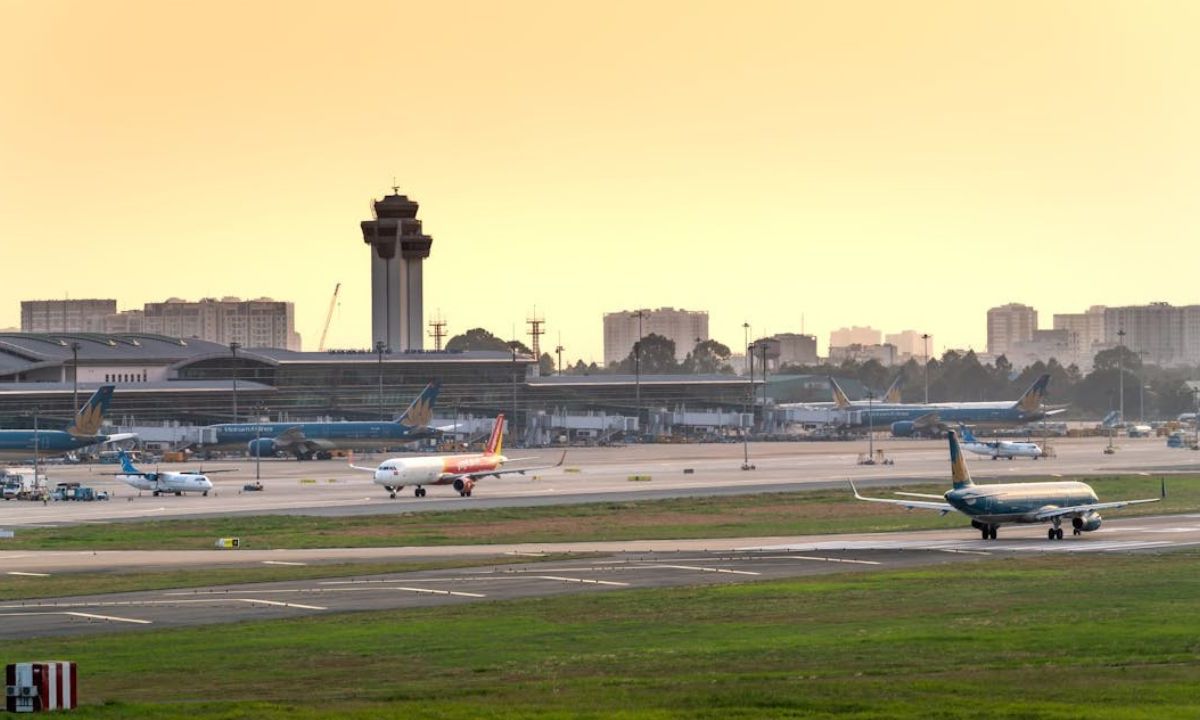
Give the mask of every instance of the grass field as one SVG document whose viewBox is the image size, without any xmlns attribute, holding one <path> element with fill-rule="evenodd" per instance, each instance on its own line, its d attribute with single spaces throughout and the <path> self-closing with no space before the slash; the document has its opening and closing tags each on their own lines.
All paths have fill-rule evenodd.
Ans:
<svg viewBox="0 0 1200 720">
<path fill-rule="evenodd" d="M 370 547 L 464 544 L 793 535 L 967 527 L 966 520 L 956 515 L 940 517 L 935 512 L 913 511 L 853 500 L 847 489 L 804 492 L 538 507 L 413 513 L 409 514 L 335 518 L 300 516 L 269 516 L 117 523 L 23 530 L 0 547 L 7 549 L 115 550 L 120 549 L 209 549 L 217 537 L 238 536 L 245 548 L 271 549 L 282 548 Z M 1111 513 L 1113 517 L 1200 510 L 1200 484 L 1195 477 L 1172 477 L 1166 501 Z M 1159 479 L 1141 476 L 1087 478 L 1102 499 L 1154 497 L 1159 493 Z M 905 486 L 909 492 L 943 492 L 945 485 Z M 888 496 L 888 488 L 872 489 L 869 494 Z"/>
<path fill-rule="evenodd" d="M 1027 558 L 944 565 L 919 570 L 841 575 L 725 586 L 612 592 L 529 600 L 53 640 L 6 643 L 6 660 L 47 658 L 79 661 L 84 718 L 404 718 L 615 717 L 638 718 L 966 718 L 1146 720 L 1200 717 L 1200 633 L 1198 552 L 1157 555 Z"/>
</svg>

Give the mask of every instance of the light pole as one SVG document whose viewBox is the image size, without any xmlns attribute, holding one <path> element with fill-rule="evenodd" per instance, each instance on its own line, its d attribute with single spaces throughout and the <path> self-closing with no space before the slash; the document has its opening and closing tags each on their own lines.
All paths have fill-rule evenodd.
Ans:
<svg viewBox="0 0 1200 720">
<path fill-rule="evenodd" d="M 241 343 L 234 341 L 229 344 L 233 360 L 232 377 L 233 423 L 237 423 L 238 419 L 238 388 L 237 383 L 238 373 L 237 352 L 241 347 Z"/>
<path fill-rule="evenodd" d="M 557 374 L 562 376 L 562 355 L 564 348 L 561 343 L 556 346 L 555 351 L 557 355 Z"/>
<path fill-rule="evenodd" d="M 515 434 L 517 407 L 517 341 L 515 340 L 510 343 L 510 348 L 512 352 L 512 360 L 513 364 L 512 375 L 513 379 L 512 386 L 512 412 L 508 427 L 510 440 L 514 446 L 516 438 Z"/>
<path fill-rule="evenodd" d="M 767 353 L 769 343 L 764 341 L 759 343 L 762 355 L 761 360 L 761 372 L 764 389 L 763 394 L 763 427 L 765 433 L 767 422 L 767 401 L 768 397 L 767 388 Z"/>
<path fill-rule="evenodd" d="M 1123 398 L 1124 376 L 1123 364 L 1124 356 L 1124 350 L 1123 339 L 1126 333 L 1121 327 L 1117 333 L 1119 340 L 1118 348 L 1119 368 L 1119 415 L 1118 419 L 1120 426 L 1124 426 Z"/>
<path fill-rule="evenodd" d="M 873 391 L 868 390 L 867 394 L 868 404 L 868 426 L 869 424 L 868 436 L 869 444 L 868 459 L 871 464 L 874 464 L 873 431 L 873 403 L 874 395 Z"/>
<path fill-rule="evenodd" d="M 70 344 L 73 355 L 72 369 L 73 391 L 73 412 L 78 411 L 79 406 L 78 399 L 78 353 L 81 347 L 79 342 L 75 341 Z"/>
<path fill-rule="evenodd" d="M 924 343 L 924 353 L 925 357 L 924 368 L 924 402 L 927 406 L 929 403 L 929 342 L 930 336 L 927 332 L 922 335 Z"/>
<path fill-rule="evenodd" d="M 641 403 L 640 402 L 640 349 L 643 333 L 643 320 L 646 313 L 645 309 L 640 309 L 630 316 L 638 318 L 638 339 L 634 345 L 635 393 L 635 410 L 638 428 L 638 434 L 641 435 L 640 416 Z"/>
<path fill-rule="evenodd" d="M 256 421 L 255 419 L 256 429 L 255 454 L 255 472 L 256 482 L 261 479 L 260 469 L 261 455 L 261 446 L 260 442 L 263 417 L 268 411 L 265 407 L 259 405 L 255 407 Z"/>
<path fill-rule="evenodd" d="M 383 388 L 383 355 L 386 347 L 383 341 L 377 341 L 375 348 L 378 358 L 378 392 L 379 418 L 381 422 L 385 421 L 385 414 Z"/>
</svg>

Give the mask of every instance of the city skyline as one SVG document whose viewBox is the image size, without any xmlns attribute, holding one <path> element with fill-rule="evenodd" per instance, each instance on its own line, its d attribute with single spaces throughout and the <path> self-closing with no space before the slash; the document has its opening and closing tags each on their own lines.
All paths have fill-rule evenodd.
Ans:
<svg viewBox="0 0 1200 720">
<path fill-rule="evenodd" d="M 132 307 L 175 295 L 283 297 L 297 304 L 297 331 L 315 341 L 336 282 L 343 285 L 328 344 L 336 348 L 370 345 L 370 285 L 359 223 L 394 184 L 421 202 L 421 218 L 438 245 L 425 270 L 425 322 L 440 311 L 452 336 L 475 326 L 524 340 L 524 320 L 535 305 L 568 359 L 602 360 L 601 316 L 616 306 L 707 308 L 712 337 L 735 348 L 748 321 L 757 335 L 802 331 L 823 338 L 848 323 L 932 333 L 939 347 L 986 348 L 985 309 L 1016 301 L 1049 315 L 1088 307 L 1197 302 L 1187 263 L 1169 261 L 1189 252 L 1192 189 L 1200 179 L 1199 100 L 1193 92 L 1200 53 L 1189 36 L 1200 10 L 1189 5 L 937 4 L 826 6 L 763 2 L 735 15 L 719 4 L 615 4 L 603 13 L 540 2 L 481 10 L 483 22 L 464 23 L 455 9 L 365 2 L 346 8 L 294 7 L 283 15 L 266 6 L 48 2 L 13 4 L 0 38 L 6 105 L 20 111 L 0 115 L 0 228 L 8 273 L 0 292 L 0 326 L 18 326 L 18 302 L 28 298 L 115 297 Z M 364 28 L 405 27 L 404 49 L 361 41 Z"/>
</svg>

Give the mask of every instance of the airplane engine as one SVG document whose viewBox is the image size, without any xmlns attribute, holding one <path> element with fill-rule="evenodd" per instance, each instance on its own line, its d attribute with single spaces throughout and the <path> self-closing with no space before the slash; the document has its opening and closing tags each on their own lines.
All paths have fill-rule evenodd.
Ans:
<svg viewBox="0 0 1200 720">
<path fill-rule="evenodd" d="M 915 433 L 915 424 L 911 421 L 898 421 L 891 424 L 891 434 L 895 437 L 912 437 Z"/>
<path fill-rule="evenodd" d="M 251 457 L 274 457 L 278 450 L 273 439 L 267 438 L 251 440 L 248 444 L 248 449 Z"/>
<path fill-rule="evenodd" d="M 463 495 L 470 495 L 475 484 L 474 480 L 462 478 L 455 480 L 453 486 L 456 491 Z"/>
<path fill-rule="evenodd" d="M 1094 531 L 1100 528 L 1102 519 L 1099 513 L 1092 511 L 1081 517 L 1076 517 L 1072 519 L 1072 524 L 1073 528 L 1083 531 Z"/>
</svg>

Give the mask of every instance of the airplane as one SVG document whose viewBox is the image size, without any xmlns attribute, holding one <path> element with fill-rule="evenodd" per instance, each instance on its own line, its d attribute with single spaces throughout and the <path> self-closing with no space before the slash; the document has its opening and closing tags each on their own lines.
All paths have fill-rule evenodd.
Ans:
<svg viewBox="0 0 1200 720">
<path fill-rule="evenodd" d="M 893 436 L 904 437 L 922 434 L 932 435 L 946 432 L 948 423 L 970 423 L 975 425 L 1012 426 L 1040 420 L 1065 412 L 1065 408 L 1044 408 L 1042 404 L 1050 378 L 1050 374 L 1043 374 L 1015 401 L 953 402 L 923 404 L 919 403 L 900 404 L 876 403 L 866 406 L 859 403 L 845 411 L 843 427 L 859 429 L 871 426 L 880 429 L 888 427 Z"/>
<path fill-rule="evenodd" d="M 855 402 L 850 400 L 835 379 L 831 375 L 829 379 L 833 395 L 833 405 L 839 409 L 855 409 L 881 405 L 898 405 L 902 404 L 900 389 L 903 373 L 899 373 L 883 395 L 878 398 L 867 402 L 859 401 Z"/>
<path fill-rule="evenodd" d="M 94 445 L 130 439 L 137 436 L 133 433 L 122 433 L 109 435 L 97 434 L 110 405 L 114 389 L 113 385 L 100 386 L 79 410 L 73 422 L 62 430 L 0 430 L 0 459 L 25 459 L 36 455 L 40 457 L 63 455 Z"/>
<path fill-rule="evenodd" d="M 124 450 L 120 450 L 118 455 L 122 469 L 122 473 L 114 473 L 116 478 L 139 490 L 151 491 L 155 497 L 164 494 L 173 494 L 180 497 L 184 492 L 201 492 L 205 497 L 214 486 L 206 475 L 200 471 L 190 472 L 161 471 L 145 472 L 138 470 Z M 233 470 L 210 470 L 209 473 L 234 471 Z"/>
<path fill-rule="evenodd" d="M 956 510 L 969 517 L 973 527 L 980 531 L 984 540 L 997 538 L 997 528 L 1002 524 L 1052 523 L 1047 533 L 1050 540 L 1063 540 L 1062 522 L 1069 519 L 1075 535 L 1096 530 L 1101 526 L 1102 519 L 1098 511 L 1160 501 L 1166 494 L 1164 479 L 1160 497 L 1154 498 L 1100 503 L 1094 490 L 1086 483 L 1074 481 L 1024 483 L 1003 483 L 978 486 L 973 483 L 963 454 L 954 431 L 948 431 L 948 438 L 953 488 L 942 495 L 901 492 L 895 494 L 931 500 L 909 500 L 862 497 L 851 480 L 850 485 L 856 500 L 892 504 L 907 508 L 936 510 L 944 515 Z"/>
<path fill-rule="evenodd" d="M 441 386 L 436 381 L 428 384 L 406 410 L 392 422 L 380 421 L 240 423 L 228 423 L 209 426 L 216 433 L 216 442 L 204 446 L 216 448 L 233 448 L 244 445 L 252 457 L 271 457 L 279 453 L 288 453 L 300 460 L 329 459 L 333 450 L 381 450 L 399 444 L 436 436 L 440 429 L 428 427 L 433 407 Z"/>
<path fill-rule="evenodd" d="M 1041 447 L 1035 443 L 999 440 L 995 441 L 980 441 L 973 434 L 971 430 L 964 425 L 960 425 L 962 440 L 961 446 L 965 449 L 979 455 L 990 456 L 993 460 L 1004 458 L 1011 460 L 1016 457 L 1029 457 L 1036 460 L 1044 454 Z"/>
<path fill-rule="evenodd" d="M 505 474 L 518 474 L 561 466 L 565 459 L 566 451 L 556 464 L 504 470 L 500 468 L 511 459 L 502 454 L 504 415 L 498 414 L 492 432 L 482 454 L 439 455 L 387 459 L 375 468 L 354 465 L 352 457 L 349 467 L 356 470 L 374 473 L 374 482 L 384 487 L 393 499 L 405 485 L 415 485 L 414 496 L 420 498 L 426 495 L 425 485 L 450 485 L 463 497 L 471 497 L 476 482 L 487 476 L 499 477 Z M 525 460 L 534 458 L 518 458 L 514 460 Z"/>
</svg>

